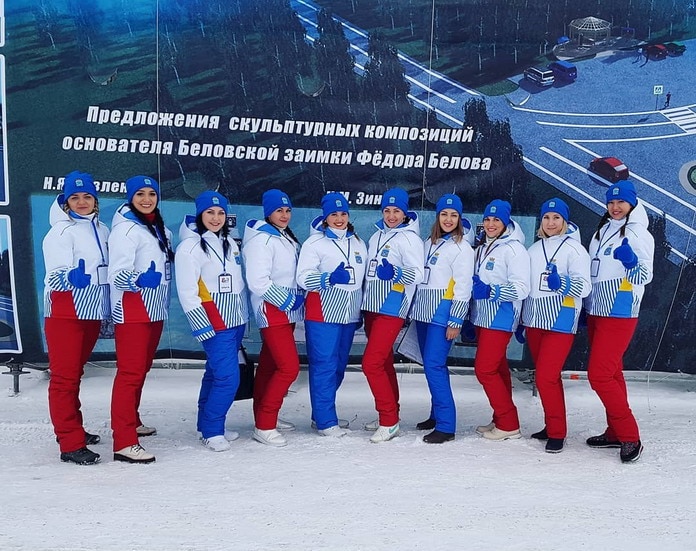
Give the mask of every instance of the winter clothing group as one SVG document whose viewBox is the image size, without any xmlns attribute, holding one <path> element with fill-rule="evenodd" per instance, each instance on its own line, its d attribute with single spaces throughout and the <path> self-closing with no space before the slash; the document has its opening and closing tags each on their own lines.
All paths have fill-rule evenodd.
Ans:
<svg viewBox="0 0 696 551">
<path fill-rule="evenodd" d="M 117 367 L 111 409 L 115 460 L 144 464 L 156 459 L 139 445 L 139 437 L 156 432 L 143 424 L 138 412 L 143 385 L 153 360 L 168 311 L 171 278 L 175 277 L 178 296 L 194 337 L 201 343 L 207 359 L 199 393 L 197 426 L 203 445 L 214 451 L 226 451 L 238 434 L 225 430 L 225 421 L 240 382 L 238 353 L 251 312 L 262 337 L 253 394 L 254 439 L 269 446 L 286 446 L 284 433 L 295 426 L 279 417 L 282 401 L 301 369 L 294 333 L 297 322 L 305 322 L 312 424 L 321 436 L 340 437 L 349 432 L 336 412 L 336 396 L 343 380 L 355 332 L 363 323 L 367 341 L 361 365 L 374 399 L 378 420 L 367 425 L 372 442 L 385 442 L 399 435 L 399 390 L 394 363 L 394 345 L 407 319 L 412 323 L 432 400 L 430 416 L 417 427 L 431 430 L 422 440 L 440 444 L 455 439 L 457 421 L 447 362 L 452 343 L 460 336 L 477 341 L 474 369 L 492 408 L 492 421 L 476 429 L 485 439 L 502 441 L 521 437 L 505 350 L 513 334 L 527 341 L 536 369 L 536 381 L 544 410 L 545 428 L 531 436 L 546 441 L 546 452 L 562 451 L 567 432 L 561 373 L 585 308 L 590 346 L 587 378 L 607 409 L 607 431 L 586 441 L 591 447 L 620 447 L 622 461 L 636 461 L 642 450 L 638 426 L 629 407 L 621 362 L 635 329 L 644 287 L 652 279 L 653 240 L 647 229 L 647 216 L 631 181 L 612 185 L 606 193 L 607 210 L 587 250 L 581 244 L 578 228 L 570 219 L 568 205 L 558 197 L 547 200 L 540 209 L 539 239 L 526 250 L 524 235 L 507 201 L 496 199 L 484 208 L 482 232 L 477 237 L 457 195 L 445 194 L 436 202 L 436 219 L 426 240 L 421 240 L 419 215 L 409 209 L 408 193 L 397 187 L 384 192 L 375 231 L 366 243 L 357 236 L 350 221 L 350 204 L 340 192 L 323 196 L 320 214 L 311 223 L 309 238 L 301 245 L 290 228 L 292 201 L 281 189 L 266 190 L 262 198 L 263 218 L 246 222 L 241 250 L 229 235 L 226 197 L 214 191 L 205 191 L 195 199 L 195 213 L 182 221 L 176 255 L 171 248 L 171 235 L 158 212 L 159 186 L 151 177 L 137 176 L 127 180 L 127 200 L 114 215 L 111 233 L 98 219 L 97 193 L 91 175 L 75 172 L 66 177 L 63 191 L 51 209 L 52 228 L 44 240 L 46 336 L 50 363 L 49 408 L 64 461 L 90 465 L 100 458 L 86 446 L 100 439 L 84 431 L 78 395 L 83 368 L 99 335 L 101 320 L 111 318 L 115 325 Z"/>
</svg>

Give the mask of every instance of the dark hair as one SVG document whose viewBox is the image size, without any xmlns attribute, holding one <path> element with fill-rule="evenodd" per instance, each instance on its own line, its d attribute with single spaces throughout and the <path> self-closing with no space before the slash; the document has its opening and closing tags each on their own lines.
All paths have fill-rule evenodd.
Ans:
<svg viewBox="0 0 696 551">
<path fill-rule="evenodd" d="M 157 240 L 160 248 L 165 254 L 168 261 L 172 262 L 174 259 L 174 252 L 172 249 L 169 239 L 167 238 L 163 219 L 159 210 L 156 206 L 153 212 L 155 217 L 154 224 L 149 221 L 144 214 L 137 209 L 132 202 L 128 204 L 131 211 L 135 216 L 148 230 Z"/>
<path fill-rule="evenodd" d="M 300 243 L 288 225 L 283 231 L 293 240 L 299 245 Z M 270 220 L 267 216 L 264 220 L 269 224 L 273 226 L 274 227 L 276 227 Z"/>
<path fill-rule="evenodd" d="M 203 251 L 209 256 L 208 245 L 202 236 L 208 230 L 205 226 L 202 220 L 202 213 L 200 213 L 195 217 L 196 231 L 201 236 L 200 245 Z M 217 234 L 223 238 L 222 248 L 223 246 L 223 258 L 227 258 L 230 245 L 227 239 L 230 232 L 228 224 L 225 222 Z"/>
<path fill-rule="evenodd" d="M 354 227 L 352 223 L 348 222 L 347 224 L 347 228 L 348 232 L 352 233 L 357 240 L 360 241 L 359 237 L 355 231 Z M 321 225 L 322 229 L 326 229 L 330 227 L 329 226 L 326 220 L 323 220 Z"/>
<path fill-rule="evenodd" d="M 594 239 L 600 240 L 600 232 L 601 228 L 605 225 L 610 218 L 610 214 L 606 211 L 601 218 L 594 235 Z M 625 228 L 626 228 L 630 218 L 630 214 L 634 211 L 635 206 L 632 206 L 625 218 L 625 221 L 623 225 L 620 229 L 620 236 L 623 237 L 625 236 Z"/>
</svg>

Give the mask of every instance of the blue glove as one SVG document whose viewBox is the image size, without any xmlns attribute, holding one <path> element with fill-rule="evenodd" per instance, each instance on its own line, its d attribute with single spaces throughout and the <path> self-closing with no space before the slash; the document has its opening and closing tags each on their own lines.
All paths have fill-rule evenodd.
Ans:
<svg viewBox="0 0 696 551">
<path fill-rule="evenodd" d="M 385 257 L 382 261 L 382 264 L 377 266 L 376 273 L 377 277 L 382 280 L 389 281 L 393 280 L 395 274 L 395 270 L 393 265 L 389 263 Z"/>
<path fill-rule="evenodd" d="M 329 278 L 329 282 L 331 285 L 344 284 L 348 284 L 350 280 L 350 275 L 348 271 L 345 267 L 345 263 L 341 262 L 339 266 L 330 274 Z"/>
<path fill-rule="evenodd" d="M 91 275 L 85 273 L 85 259 L 79 259 L 77 267 L 70 270 L 67 275 L 68 280 L 71 285 L 77 288 L 81 289 L 86 287 L 90 284 L 91 280 Z"/>
<path fill-rule="evenodd" d="M 468 342 L 472 342 L 476 340 L 476 333 L 474 324 L 469 320 L 464 320 L 462 324 L 461 331 L 462 339 Z"/>
<path fill-rule="evenodd" d="M 295 294 L 295 299 L 290 308 L 289 311 L 293 311 L 297 310 L 302 307 L 305 301 L 304 295 L 299 294 Z"/>
<path fill-rule="evenodd" d="M 160 284 L 162 276 L 162 273 L 156 271 L 155 266 L 155 262 L 152 260 L 150 266 L 147 271 L 142 273 L 138 277 L 136 281 L 136 285 L 142 288 L 157 288 Z"/>
<path fill-rule="evenodd" d="M 517 328 L 514 335 L 515 335 L 515 339 L 521 344 L 525 344 L 526 340 L 525 331 L 525 326 L 524 326 L 520 323 Z"/>
<path fill-rule="evenodd" d="M 628 243 L 628 238 L 625 237 L 623 240 L 621 245 L 615 249 L 613 253 L 613 257 L 618 260 L 622 263 L 625 269 L 629 270 L 633 268 L 638 264 L 638 260 L 637 256 L 633 250 Z"/>
<path fill-rule="evenodd" d="M 548 286 L 552 291 L 556 291 L 560 289 L 561 285 L 561 279 L 557 271 L 557 266 L 554 264 L 549 264 L 546 269 L 551 271 L 547 278 L 547 282 Z"/>
<path fill-rule="evenodd" d="M 472 279 L 473 279 L 473 299 L 489 299 L 491 291 L 491 286 L 481 281 L 478 275 L 474 275 Z"/>
</svg>

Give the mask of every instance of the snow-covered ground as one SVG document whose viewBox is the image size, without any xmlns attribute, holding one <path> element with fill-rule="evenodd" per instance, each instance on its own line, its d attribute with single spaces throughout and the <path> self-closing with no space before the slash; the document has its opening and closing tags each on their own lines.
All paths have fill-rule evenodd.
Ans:
<svg viewBox="0 0 696 551">
<path fill-rule="evenodd" d="M 662 379 L 663 373 L 628 383 L 632 406 L 641 426 L 645 452 L 637 464 L 620 464 L 617 450 L 592 450 L 583 441 L 604 429 L 601 405 L 585 380 L 566 380 L 570 432 L 565 451 L 556 455 L 544 453 L 542 444 L 527 437 L 543 426 L 539 401 L 525 384 L 516 382 L 515 394 L 525 439 L 491 443 L 474 434 L 474 426 L 490 421 L 490 409 L 473 375 L 452 376 L 458 409 L 457 440 L 443 445 L 425 445 L 414 424 L 428 416 L 429 396 L 422 373 L 400 373 L 403 436 L 389 443 L 371 444 L 361 425 L 375 418 L 371 395 L 362 373 L 349 372 L 337 398 L 341 417 L 351 420 L 352 433 L 341 439 L 320 438 L 310 427 L 306 372 L 302 373 L 285 402 L 281 415 L 299 425 L 285 448 L 269 448 L 251 440 L 252 420 L 250 400 L 234 404 L 226 426 L 242 433 L 229 452 L 215 454 L 199 445 L 194 423 L 200 370 L 153 369 L 147 380 L 141 409 L 146 423 L 157 427 L 160 434 L 140 441 L 158 460 L 149 466 L 112 462 L 108 412 L 113 369 L 89 366 L 83 384 L 82 398 L 87 428 L 102 435 L 102 443 L 92 448 L 102 454 L 102 464 L 86 467 L 61 463 L 47 413 L 45 376 L 38 371 L 22 377 L 20 396 L 4 390 L 0 398 L 0 550 L 71 550 L 378 550 L 692 550 L 696 548 L 696 379 Z M 12 387 L 11 377 L 3 377 L 3 389 Z"/>
</svg>

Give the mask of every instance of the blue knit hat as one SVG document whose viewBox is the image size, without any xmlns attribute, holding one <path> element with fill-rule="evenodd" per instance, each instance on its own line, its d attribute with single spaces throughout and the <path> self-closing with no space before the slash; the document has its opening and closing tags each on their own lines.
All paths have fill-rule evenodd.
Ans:
<svg viewBox="0 0 696 551">
<path fill-rule="evenodd" d="M 268 218 L 274 211 L 280 208 L 285 207 L 292 209 L 291 201 L 286 193 L 277 189 L 270 189 L 265 192 L 262 197 L 262 202 L 264 218 Z"/>
<path fill-rule="evenodd" d="M 500 219 L 506 226 L 510 223 L 511 208 L 511 204 L 506 201 L 497 199 L 490 202 L 486 207 L 483 214 L 483 218 L 490 217 L 494 217 Z"/>
<path fill-rule="evenodd" d="M 323 216 L 325 219 L 331 214 L 337 212 L 344 212 L 349 213 L 349 205 L 347 199 L 340 193 L 328 193 L 321 200 Z"/>
<path fill-rule="evenodd" d="M 406 214 L 409 209 L 409 198 L 407 192 L 400 188 L 393 188 L 383 193 L 381 201 L 381 209 L 383 210 L 388 207 L 396 207 Z"/>
<path fill-rule="evenodd" d="M 76 193 L 87 193 L 91 195 L 96 199 L 98 198 L 97 190 L 96 189 L 93 178 L 90 174 L 77 171 L 73 171 L 64 177 L 63 191 L 64 197 L 66 200 L 72 195 Z"/>
<path fill-rule="evenodd" d="M 613 200 L 622 200 L 629 203 L 634 207 L 637 205 L 637 193 L 634 184 L 629 180 L 620 180 L 608 188 L 606 195 L 606 204 Z"/>
<path fill-rule="evenodd" d="M 567 223 L 569 220 L 569 208 L 567 204 L 562 200 L 558 198 L 552 198 L 542 203 L 540 214 L 540 218 L 543 218 L 544 215 L 549 212 L 553 212 L 559 214 Z"/>
<path fill-rule="evenodd" d="M 198 195 L 199 196 L 195 199 L 196 215 L 199 215 L 203 212 L 213 207 L 221 207 L 227 214 L 228 200 L 222 195 L 216 191 L 208 190 Z"/>
<path fill-rule="evenodd" d="M 440 212 L 445 209 L 452 209 L 456 211 L 459 215 L 461 217 L 463 213 L 463 205 L 461 199 L 457 195 L 453 194 L 444 194 L 438 201 L 436 205 L 436 213 L 438 216 Z"/>
<path fill-rule="evenodd" d="M 157 193 L 158 202 L 160 198 L 160 190 L 158 182 L 154 179 L 147 176 L 139 175 L 129 178 L 126 182 L 126 189 L 127 193 L 126 198 L 128 203 L 131 203 L 136 192 L 145 187 L 149 187 Z"/>
</svg>

